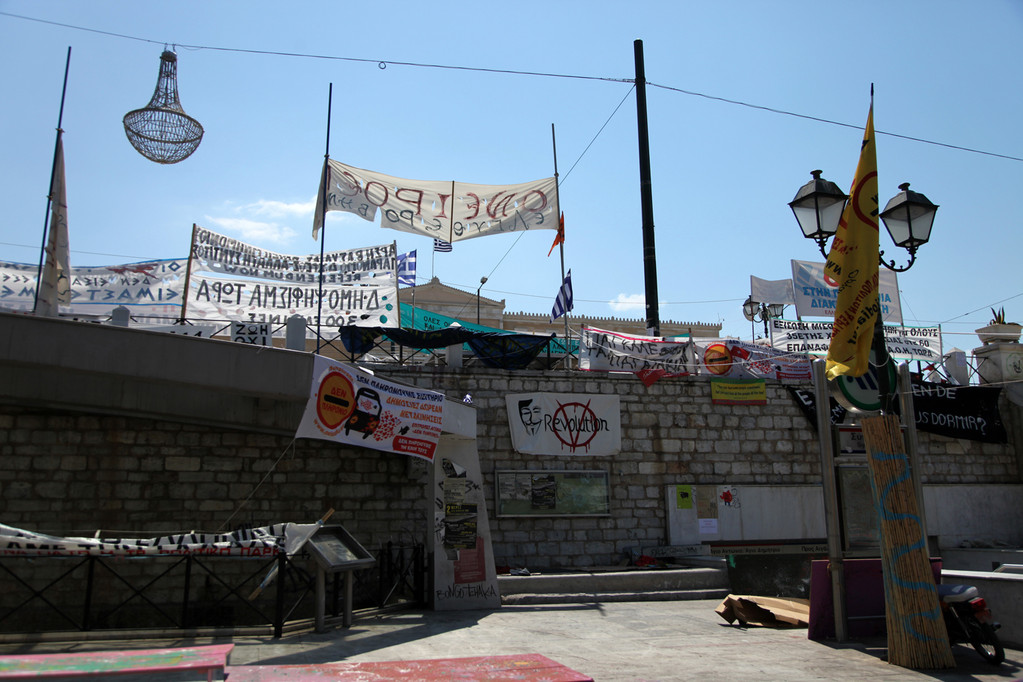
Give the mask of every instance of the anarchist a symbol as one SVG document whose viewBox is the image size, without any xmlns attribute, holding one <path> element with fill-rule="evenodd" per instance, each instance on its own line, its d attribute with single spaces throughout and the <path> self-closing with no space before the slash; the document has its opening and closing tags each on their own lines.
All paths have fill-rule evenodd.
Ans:
<svg viewBox="0 0 1023 682">
<path fill-rule="evenodd" d="M 578 402 L 560 403 L 551 420 L 551 430 L 561 443 L 571 449 L 573 453 L 580 448 L 585 448 L 588 452 L 589 446 L 599 431 L 609 431 L 607 421 L 599 418 L 590 407 L 590 400 L 584 404 Z"/>
</svg>

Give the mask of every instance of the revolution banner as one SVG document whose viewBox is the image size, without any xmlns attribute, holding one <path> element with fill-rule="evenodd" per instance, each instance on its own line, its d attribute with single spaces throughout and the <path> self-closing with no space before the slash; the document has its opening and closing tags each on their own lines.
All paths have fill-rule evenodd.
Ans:
<svg viewBox="0 0 1023 682">
<path fill-rule="evenodd" d="M 119 265 L 71 268 L 71 302 L 69 306 L 60 305 L 60 313 L 95 319 L 107 319 L 114 308 L 121 306 L 128 308 L 136 321 L 146 320 L 173 319 L 180 317 L 184 276 L 187 269 L 187 259 L 166 259 Z M 38 271 L 38 265 L 6 262 L 0 262 L 0 308 L 19 311 L 33 310 Z"/>
<path fill-rule="evenodd" d="M 322 177 L 314 216 L 313 237 L 317 239 L 324 211 L 344 211 L 374 223 L 379 211 L 381 227 L 437 238 L 449 243 L 487 235 L 536 229 L 558 230 L 557 199 L 557 182 L 553 177 L 526 183 L 505 185 L 487 185 L 445 181 L 425 181 L 404 179 L 354 167 L 329 159 L 324 168 L 326 183 Z"/>
<path fill-rule="evenodd" d="M 832 322 L 813 322 L 778 319 L 770 319 L 769 324 L 771 342 L 774 349 L 786 353 L 804 353 L 812 355 L 826 355 L 832 331 Z M 940 327 L 919 327 L 891 326 L 885 325 L 884 336 L 889 355 L 900 361 L 912 361 L 937 362 L 941 360 L 943 354 Z"/>
<path fill-rule="evenodd" d="M 442 429 L 444 394 L 391 382 L 377 377 L 353 365 L 342 363 L 316 355 L 310 394 L 296 437 L 323 439 L 350 445 L 407 455 L 433 461 Z"/>
<path fill-rule="evenodd" d="M 742 341 L 735 339 L 694 339 L 700 373 L 714 377 L 731 378 L 768 378 L 780 380 L 810 380 L 810 363 L 807 355 L 800 353 L 786 353 L 767 346 Z"/>
<path fill-rule="evenodd" d="M 192 272 L 207 272 L 233 277 L 258 278 L 302 285 L 319 283 L 321 258 L 319 254 L 299 255 L 280 254 L 262 249 L 194 225 L 190 250 Z M 383 245 L 323 253 L 323 280 L 325 284 L 377 284 L 390 287 L 395 286 L 397 261 L 396 244 Z"/>
<path fill-rule="evenodd" d="M 514 449 L 521 453 L 547 455 L 612 455 L 621 451 L 621 438 L 620 400 L 617 395 L 531 393 L 506 395 L 508 419 Z"/>
<path fill-rule="evenodd" d="M 663 376 L 682 376 L 692 373 L 692 355 L 689 339 L 682 340 L 645 336 L 634 336 L 583 326 L 580 333 L 579 369 L 584 370 L 601 370 L 630 372 L 657 371 Z"/>
<path fill-rule="evenodd" d="M 837 284 L 831 283 L 825 278 L 824 271 L 825 264 L 812 262 L 792 260 L 791 265 L 793 277 L 792 283 L 796 312 L 799 317 L 834 317 L 838 293 Z M 883 267 L 879 272 L 879 295 L 883 317 L 885 323 L 902 324 L 903 320 L 896 273 Z"/>
</svg>

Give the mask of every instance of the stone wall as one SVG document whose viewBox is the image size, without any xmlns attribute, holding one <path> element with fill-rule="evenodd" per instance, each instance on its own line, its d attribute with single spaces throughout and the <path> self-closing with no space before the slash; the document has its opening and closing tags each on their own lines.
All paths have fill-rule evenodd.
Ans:
<svg viewBox="0 0 1023 682">
<path fill-rule="evenodd" d="M 478 442 L 497 565 L 543 569 L 557 566 L 582 567 L 617 563 L 628 548 L 666 543 L 664 488 L 672 484 L 815 485 L 821 481 L 816 433 L 784 385 L 768 382 L 766 406 L 712 405 L 709 380 L 698 378 L 664 379 L 647 388 L 634 376 L 559 370 L 511 372 L 475 369 L 377 367 L 373 370 L 388 379 L 444 392 L 452 400 L 471 393 L 478 420 Z M 333 506 L 336 516 L 367 548 L 422 539 L 429 530 L 425 465 L 411 458 L 310 440 L 292 441 L 285 415 L 292 414 L 295 395 L 275 397 L 268 391 L 249 402 L 251 414 L 279 415 L 273 424 L 251 418 L 251 428 L 179 417 L 132 416 L 131 408 L 107 399 L 101 412 L 40 404 L 20 405 L 10 399 L 0 406 L 0 523 L 69 536 L 96 531 L 150 535 L 169 531 L 208 530 L 277 522 L 314 520 Z M 510 392 L 617 394 L 621 399 L 622 452 L 610 457 L 524 455 L 512 449 L 504 396 Z M 611 516 L 494 518 L 494 470 L 601 469 L 610 473 Z M 1019 439 L 1019 410 L 1006 404 L 1002 413 L 1013 438 L 1004 446 L 919 434 L 924 483 L 1020 483 L 1020 469 L 1014 444 Z M 207 391 L 177 383 L 174 390 L 181 396 Z M 263 363 L 290 351 L 266 351 Z M 309 357 L 293 352 L 284 359 Z"/>
<path fill-rule="evenodd" d="M 478 440 L 497 565 L 543 569 L 557 566 L 583 567 L 618 563 L 626 549 L 666 543 L 664 487 L 672 484 L 789 485 L 821 483 L 818 435 L 784 385 L 768 381 L 765 406 L 713 405 L 710 399 L 710 380 L 696 377 L 660 380 L 649 388 L 632 375 L 564 371 L 508 372 L 473 368 L 460 370 L 377 370 L 391 379 L 443 391 L 451 398 L 470 393 L 477 412 Z M 615 456 L 544 456 L 516 453 L 512 447 L 504 395 L 522 392 L 617 394 L 621 399 L 622 451 Z M 494 518 L 494 471 L 506 469 L 603 469 L 610 472 L 611 516 L 595 518 L 537 517 Z M 990 444 L 919 433 L 923 483 L 1020 483 L 1020 470 L 1012 439 L 1008 445 Z M 1018 409 L 1003 401 L 1002 415 L 1011 433 L 1018 432 Z"/>
</svg>

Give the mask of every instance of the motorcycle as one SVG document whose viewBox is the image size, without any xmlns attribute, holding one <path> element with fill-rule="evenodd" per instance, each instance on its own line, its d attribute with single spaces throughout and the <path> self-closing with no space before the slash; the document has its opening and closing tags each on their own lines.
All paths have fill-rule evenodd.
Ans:
<svg viewBox="0 0 1023 682">
<path fill-rule="evenodd" d="M 938 584 L 937 588 L 942 612 L 951 644 L 970 644 L 984 660 L 994 665 L 999 665 L 1005 658 L 1004 649 L 995 632 L 1001 625 L 994 621 L 984 598 L 980 597 L 976 587 L 965 585 L 952 585 Z"/>
</svg>

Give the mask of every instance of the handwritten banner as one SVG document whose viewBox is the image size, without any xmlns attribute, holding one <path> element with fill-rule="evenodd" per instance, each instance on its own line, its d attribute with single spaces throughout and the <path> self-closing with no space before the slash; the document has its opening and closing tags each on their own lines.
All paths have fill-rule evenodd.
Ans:
<svg viewBox="0 0 1023 682">
<path fill-rule="evenodd" d="M 404 179 L 358 168 L 329 159 L 325 210 L 349 212 L 373 223 L 380 213 L 380 226 L 453 242 L 487 235 L 535 229 L 558 229 L 557 202 L 557 183 L 554 177 L 525 183 L 506 185 L 485 185 L 446 181 L 425 181 Z M 323 186 L 321 182 L 314 222 L 313 236 L 317 236 L 324 207 Z"/>
<path fill-rule="evenodd" d="M 603 370 L 633 372 L 648 370 L 659 370 L 665 372 L 662 376 L 679 376 L 689 374 L 692 369 L 692 357 L 689 340 L 666 339 L 662 337 L 632 336 L 585 326 L 580 331 L 580 354 L 579 367 L 583 370 Z"/>
<path fill-rule="evenodd" d="M 135 320 L 176 318 L 180 316 L 184 275 L 187 269 L 187 259 L 168 259 L 117 265 L 71 268 L 71 305 L 59 307 L 62 313 L 95 319 L 109 317 L 112 310 L 120 306 L 128 308 Z M 10 310 L 33 310 L 39 265 L 4 262 L 0 262 L 0 307 Z"/>
<path fill-rule="evenodd" d="M 804 353 L 812 355 L 826 355 L 833 325 L 830 321 L 815 322 L 774 319 L 769 321 L 772 346 L 775 350 L 787 353 Z M 883 329 L 888 353 L 897 360 L 935 362 L 939 361 L 943 355 L 940 327 L 921 327 L 887 326 Z"/>
<path fill-rule="evenodd" d="M 621 440 L 620 400 L 616 395 L 538 393 L 505 395 L 513 447 L 517 452 L 548 455 L 609 455 L 621 452 Z"/>
<path fill-rule="evenodd" d="M 192 272 L 208 272 L 233 277 L 258 278 L 296 284 L 318 284 L 321 270 L 321 258 L 319 254 L 293 255 L 275 253 L 208 230 L 199 226 L 194 226 L 190 251 Z M 324 253 L 322 259 L 322 270 L 325 284 L 358 283 L 363 284 L 377 284 L 394 287 L 396 279 L 396 244 L 382 245 Z"/>
<path fill-rule="evenodd" d="M 959 386 L 929 382 L 913 381 L 912 387 L 917 429 L 954 438 L 962 438 L 986 442 L 1003 443 L 1007 441 L 1007 435 L 998 408 L 998 398 L 1002 387 L 970 386 Z"/>
<path fill-rule="evenodd" d="M 310 394 L 296 437 L 323 439 L 382 451 L 408 455 L 432 461 L 441 432 L 444 400 L 443 394 L 383 380 L 353 365 L 338 362 L 316 355 Z"/>
</svg>

